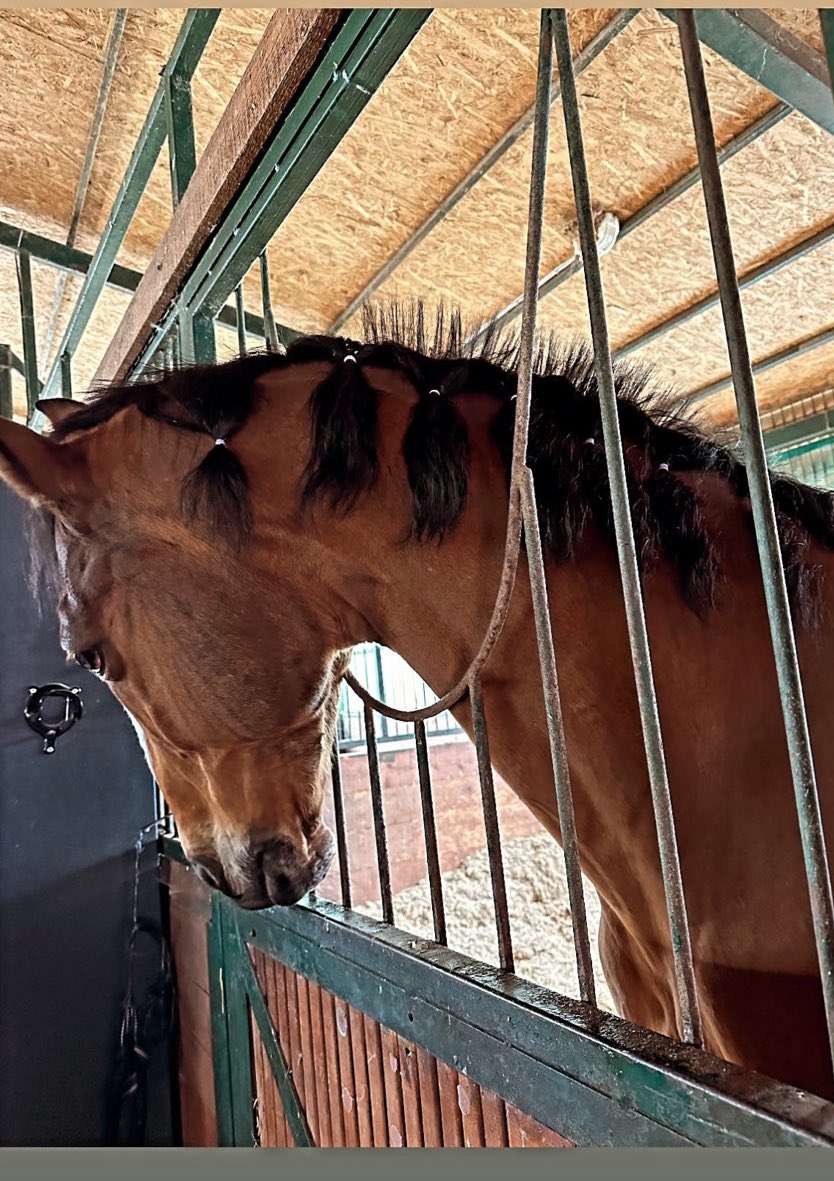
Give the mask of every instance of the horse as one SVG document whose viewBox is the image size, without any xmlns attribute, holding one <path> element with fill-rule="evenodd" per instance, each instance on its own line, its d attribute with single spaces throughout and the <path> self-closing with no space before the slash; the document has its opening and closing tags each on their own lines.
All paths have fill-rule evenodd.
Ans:
<svg viewBox="0 0 834 1181">
<path fill-rule="evenodd" d="M 437 316 L 436 331 L 415 309 L 368 312 L 360 339 L 302 336 L 285 350 L 156 373 L 100 388 L 85 402 L 57 399 L 39 402 L 53 429 L 44 435 L 10 420 L 0 422 L 0 475 L 32 505 L 39 581 L 53 589 L 66 653 L 105 680 L 128 713 L 176 820 L 185 853 L 204 880 L 248 909 L 293 904 L 322 880 L 334 856 L 334 839 L 321 818 L 340 688 L 354 644 L 373 640 L 399 653 L 438 695 L 454 685 L 477 651 L 491 614 L 503 560 L 518 361 L 518 343 L 496 332 L 467 344 L 458 316 Z M 730 446 L 680 415 L 649 372 L 619 367 L 616 376 L 618 407 L 706 1047 L 717 1056 L 824 1097 L 834 1098 L 820 979 L 745 469 Z M 594 366 L 587 348 L 542 342 L 536 358 L 527 461 L 535 480 L 582 868 L 601 897 L 601 962 L 620 1014 L 643 1027 L 680 1037 L 669 929 L 617 559 Z M 834 826 L 834 628 L 834 497 L 771 474 L 827 832 Z M 481 678 L 494 767 L 556 840 L 560 840 L 526 560 L 523 552 L 506 623 Z M 472 710 L 465 696 L 452 711 L 471 736 Z"/>
</svg>

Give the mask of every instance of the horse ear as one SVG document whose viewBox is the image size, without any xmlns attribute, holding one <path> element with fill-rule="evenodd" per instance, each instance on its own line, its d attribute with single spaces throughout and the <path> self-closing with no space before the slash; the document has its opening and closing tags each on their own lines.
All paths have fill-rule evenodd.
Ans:
<svg viewBox="0 0 834 1181">
<path fill-rule="evenodd" d="M 11 419 L 0 419 L 0 478 L 25 499 L 51 508 L 60 513 L 78 505 L 82 499 L 87 465 L 82 449 L 70 444 L 60 444 Z"/>
<path fill-rule="evenodd" d="M 52 397 L 39 400 L 36 404 L 36 408 L 47 417 L 52 426 L 56 427 L 70 414 L 83 408 L 86 403 L 62 397 Z"/>
</svg>

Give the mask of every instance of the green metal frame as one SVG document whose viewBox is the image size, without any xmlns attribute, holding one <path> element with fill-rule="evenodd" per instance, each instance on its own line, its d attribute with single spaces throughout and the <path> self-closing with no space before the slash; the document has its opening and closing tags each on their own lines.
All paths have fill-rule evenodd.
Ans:
<svg viewBox="0 0 834 1181">
<path fill-rule="evenodd" d="M 829 132 L 834 134 L 834 98 L 824 58 L 798 37 L 759 9 L 696 9 L 696 20 L 699 39 L 717 53 L 809 119 Z M 664 15 L 676 22 L 676 10 L 663 8 Z"/>
<path fill-rule="evenodd" d="M 72 356 L 79 344 L 123 242 L 157 160 L 168 129 L 166 117 L 166 94 L 168 90 L 168 78 L 190 79 L 199 63 L 203 51 L 220 13 L 220 9 L 195 9 L 187 13 L 151 105 L 97 249 L 86 273 L 85 280 L 57 353 L 57 358 L 44 382 L 43 397 L 55 396 L 60 386 L 60 358 L 64 355 Z"/>
<path fill-rule="evenodd" d="M 254 948 L 310 979 L 581 1146 L 834 1146 L 834 1109 L 684 1045 L 484 965 L 468 957 L 321 900 L 249 913 L 212 891 L 209 949 L 218 1127 L 221 1147 L 252 1145 L 253 1074 L 251 1065 L 250 1006 L 260 1029 L 296 1144 L 307 1143 L 309 1133 L 249 958 L 248 948 Z M 182 861 L 179 844 L 166 837 L 165 855 Z"/>
</svg>

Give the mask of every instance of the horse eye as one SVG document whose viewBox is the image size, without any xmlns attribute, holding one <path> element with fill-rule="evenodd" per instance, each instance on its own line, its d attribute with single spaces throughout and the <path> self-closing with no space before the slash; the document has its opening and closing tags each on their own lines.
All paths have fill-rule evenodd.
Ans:
<svg viewBox="0 0 834 1181">
<path fill-rule="evenodd" d="M 81 652 L 75 653 L 74 658 L 75 662 L 83 668 L 97 675 L 102 676 L 104 672 L 104 660 L 101 652 L 96 649 L 90 649 Z"/>
</svg>

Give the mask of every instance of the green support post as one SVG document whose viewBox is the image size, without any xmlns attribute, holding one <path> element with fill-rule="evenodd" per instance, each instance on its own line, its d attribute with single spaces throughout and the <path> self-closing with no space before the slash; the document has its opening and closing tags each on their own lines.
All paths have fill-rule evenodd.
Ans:
<svg viewBox="0 0 834 1181">
<path fill-rule="evenodd" d="M 115 201 L 58 351 L 58 358 L 65 352 L 73 353 L 78 346 L 120 249 L 159 155 L 166 134 L 165 99 L 167 82 L 164 76 L 159 84 Z M 192 9 L 185 17 L 165 72 L 187 79 L 192 76 L 219 15 L 219 9 Z M 59 358 L 52 367 L 44 384 L 43 395 L 47 397 L 56 394 L 60 378 Z"/>
<path fill-rule="evenodd" d="M 177 207 L 189 183 L 196 166 L 196 153 L 191 94 L 191 79 L 177 68 L 165 74 L 165 109 L 173 207 Z"/>
<path fill-rule="evenodd" d="M 37 353 L 34 317 L 33 296 L 30 257 L 26 251 L 20 251 L 17 256 L 17 267 L 23 348 L 24 373 L 26 385 L 28 415 L 30 419 L 35 410 L 36 403 L 40 395 L 40 383 L 38 378 Z"/>
<path fill-rule="evenodd" d="M 212 890 L 211 899 L 211 912 L 207 927 L 207 949 L 212 1028 L 212 1047 L 218 1143 L 218 1147 L 233 1147 L 235 1143 L 232 1102 L 231 1059 L 227 1018 L 227 991 L 226 984 L 227 970 L 224 951 L 224 923 L 220 896 Z"/>
<path fill-rule="evenodd" d="M 268 259 L 266 249 L 259 255 L 263 319 L 263 337 L 268 350 L 272 352 L 282 352 L 285 344 L 279 337 L 276 324 L 272 310 Z"/>
<path fill-rule="evenodd" d="M 11 349 L 9 345 L 4 344 L 0 346 L 0 417 L 9 419 L 13 418 L 12 365 Z"/>
<path fill-rule="evenodd" d="M 819 15 L 829 74 L 829 81 L 834 95 L 834 9 L 819 9 Z"/>
</svg>

